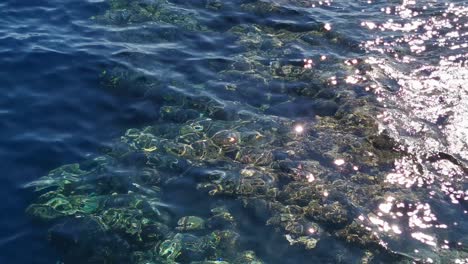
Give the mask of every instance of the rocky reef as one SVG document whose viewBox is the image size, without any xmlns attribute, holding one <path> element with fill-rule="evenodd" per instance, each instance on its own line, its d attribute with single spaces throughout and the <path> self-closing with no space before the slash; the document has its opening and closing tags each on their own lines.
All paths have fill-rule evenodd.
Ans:
<svg viewBox="0 0 468 264">
<path fill-rule="evenodd" d="M 267 263 L 242 240 L 242 213 L 231 211 L 228 205 L 234 202 L 242 208 L 241 212 L 258 213 L 263 228 L 274 231 L 291 247 L 310 252 L 333 241 L 356 249 L 359 253 L 351 261 L 338 252 L 326 260 L 330 263 L 377 263 L 381 262 L 408 263 L 422 261 L 420 257 L 404 250 L 396 227 L 389 236 L 384 220 L 374 212 L 390 198 L 409 205 L 419 200 L 418 194 L 386 182 L 386 176 L 393 168 L 395 160 L 412 156 L 378 123 L 379 104 L 372 94 L 362 92 L 372 84 L 363 52 L 353 40 L 324 28 L 324 24 L 314 21 L 303 24 L 287 23 L 288 18 L 300 15 L 299 11 L 265 1 L 233 1 L 245 20 L 237 25 L 216 27 L 200 18 L 196 13 L 209 12 L 220 15 L 231 4 L 213 0 L 195 1 L 196 9 L 190 9 L 177 1 L 153 0 L 110 0 L 108 10 L 92 18 L 98 23 L 114 27 L 153 26 L 172 29 L 157 38 L 159 42 L 169 41 L 187 32 L 225 37 L 226 45 L 232 46 L 230 56 L 200 62 L 207 72 L 181 79 L 118 65 L 101 72 L 102 86 L 114 92 L 134 94 L 157 103 L 158 119 L 144 127 L 129 129 L 98 157 L 76 164 L 65 165 L 27 185 L 39 193 L 37 200 L 26 209 L 28 214 L 51 223 L 48 240 L 62 251 L 64 263 L 130 263 Z M 128 53 L 123 59 L 144 69 L 151 63 L 143 56 Z M 207 203 L 186 215 L 176 207 L 191 207 L 190 203 L 199 198 Z M 157 61 L 154 67 L 167 67 L 183 73 L 173 62 Z M 118 36 L 128 41 L 140 41 L 142 36 L 135 33 Z M 187 188 L 187 199 L 176 203 L 173 198 L 181 193 L 180 189 Z M 386 206 L 385 211 L 398 213 L 398 207 Z M 439 254 L 465 254 L 462 250 Z M 255 24 L 248 16 L 258 16 Z M 145 42 L 154 40 L 146 33 Z M 343 59 L 343 49 L 348 57 Z"/>
</svg>

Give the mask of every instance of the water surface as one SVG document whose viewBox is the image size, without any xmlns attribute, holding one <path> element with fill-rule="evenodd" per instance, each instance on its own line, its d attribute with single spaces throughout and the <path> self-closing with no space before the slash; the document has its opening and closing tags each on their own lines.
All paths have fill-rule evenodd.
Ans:
<svg viewBox="0 0 468 264">
<path fill-rule="evenodd" d="M 33 187 L 42 186 L 38 179 L 59 166 L 72 163 L 89 164 L 90 160 L 118 151 L 122 140 L 132 146 L 132 158 L 117 159 L 105 177 L 85 176 L 94 186 L 83 195 L 140 195 L 150 202 L 153 194 L 133 178 L 148 166 L 139 163 L 141 154 L 164 153 L 171 157 L 181 156 L 190 164 L 183 171 L 169 170 L 161 162 L 149 166 L 160 171 L 162 196 L 158 198 L 158 207 L 170 215 L 167 225 L 174 230 L 179 217 L 194 215 L 207 219 L 213 207 L 224 205 L 236 219 L 235 232 L 239 234 L 240 250 L 252 250 L 264 263 L 303 263 L 305 259 L 326 263 L 394 262 L 463 263 L 467 261 L 466 178 L 468 167 L 468 126 L 465 116 L 468 110 L 468 96 L 466 63 L 468 6 L 465 1 L 304 1 L 285 0 L 264 1 L 149 1 L 75 1 L 38 3 L 34 1 L 2 2 L 1 28 L 2 78 L 5 87 L 0 112 L 4 129 L 0 146 L 4 171 L 2 228 L 0 234 L 1 261 L 5 263 L 49 263 L 53 261 L 102 263 L 103 259 L 74 259 L 78 246 L 57 247 L 57 242 L 77 239 L 81 248 L 92 247 L 69 227 L 74 218 L 84 217 L 82 213 L 70 213 L 53 221 L 44 221 L 23 212 L 45 192 L 33 192 Z M 172 125 L 169 135 L 159 136 L 172 143 L 182 126 L 205 117 L 236 132 L 255 130 L 266 138 L 276 138 L 249 145 L 236 141 L 241 149 L 273 151 L 274 159 L 265 164 L 245 158 L 249 154 L 232 154 L 224 148 L 218 159 L 199 155 L 169 154 L 150 145 L 135 145 L 127 129 Z M 209 183 L 204 178 L 221 171 L 224 178 L 235 178 L 251 168 L 267 171 L 278 179 L 271 184 L 280 192 L 275 198 L 236 193 L 211 196 L 199 185 Z M 380 243 L 364 245 L 339 233 L 343 223 L 314 211 L 309 203 L 317 202 L 324 208 L 337 202 L 347 213 L 346 226 L 354 221 L 379 237 Z M 279 203 L 280 208 L 298 205 L 313 212 L 288 222 L 271 220 L 280 211 L 264 205 L 265 201 Z M 143 251 L 148 249 L 110 227 L 109 232 L 123 239 L 127 247 Z M 297 234 L 290 230 L 292 223 L 301 223 L 310 234 Z M 300 236 L 319 241 L 313 250 L 297 240 Z M 310 189 L 310 196 L 294 198 L 299 185 Z M 145 10 L 159 10 L 152 14 L 135 12 L 136 8 L 127 3 L 136 3 Z M 108 190 L 97 188 L 115 180 L 119 182 Z M 199 256 L 184 256 L 183 263 L 204 258 Z M 115 255 L 109 264 L 130 261 Z M 151 251 L 158 255 L 159 240 Z M 271 164 L 284 164 L 281 170 Z M 92 217 L 101 217 L 99 210 Z"/>
</svg>

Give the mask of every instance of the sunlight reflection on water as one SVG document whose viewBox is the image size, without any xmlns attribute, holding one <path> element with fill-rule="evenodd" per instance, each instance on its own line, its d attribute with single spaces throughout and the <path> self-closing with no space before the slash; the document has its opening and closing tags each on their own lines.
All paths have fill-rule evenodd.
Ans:
<svg viewBox="0 0 468 264">
<path fill-rule="evenodd" d="M 378 84 L 368 90 L 374 91 L 386 107 L 379 116 L 382 128 L 392 133 L 408 156 L 395 161 L 395 168 L 387 177 L 386 182 L 412 190 L 413 202 L 403 201 L 389 196 L 385 202 L 380 204 L 375 214 L 369 217 L 378 230 L 398 235 L 410 232 L 412 238 L 438 250 L 462 246 L 463 237 L 447 235 L 446 229 L 458 230 L 463 233 L 466 227 L 460 227 L 457 222 L 449 222 L 456 215 L 467 215 L 460 203 L 466 204 L 468 193 L 466 189 L 468 161 L 468 120 L 466 116 L 468 109 L 468 71 L 465 60 L 468 56 L 467 29 L 466 19 L 468 15 L 468 7 L 445 3 L 446 8 L 444 13 L 432 12 L 440 3 L 424 1 L 404 1 L 399 5 L 389 6 L 380 10 L 389 18 L 384 24 L 369 20 L 361 23 L 363 27 L 373 31 L 380 31 L 379 37 L 364 43 L 365 48 L 371 52 L 382 53 L 385 57 L 373 56 L 367 61 L 375 67 L 371 75 Z M 398 84 L 398 91 L 390 91 L 383 80 L 390 77 Z M 437 204 L 436 199 L 447 201 L 448 210 L 433 209 Z M 415 246 L 414 252 L 417 256 L 422 251 Z M 457 263 L 464 263 L 462 259 L 452 259 Z M 435 259 L 427 258 L 427 262 L 432 263 Z"/>
</svg>

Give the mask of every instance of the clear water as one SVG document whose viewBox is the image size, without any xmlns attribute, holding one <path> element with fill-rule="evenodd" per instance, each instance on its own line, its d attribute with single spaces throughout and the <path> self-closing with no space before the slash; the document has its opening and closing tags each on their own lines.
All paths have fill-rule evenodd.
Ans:
<svg viewBox="0 0 468 264">
<path fill-rule="evenodd" d="M 310 1 L 288 0 L 254 1 L 170 1 L 156 6 L 157 0 L 131 1 L 145 7 L 157 6 L 164 14 L 151 17 L 134 13 L 120 1 L 5 1 L 1 3 L 0 29 L 1 75 L 5 89 L 0 104 L 2 131 L 0 150 L 3 172 L 0 241 L 0 263 L 119 263 L 138 262 L 125 258 L 135 251 L 149 251 L 158 256 L 161 241 L 136 242 L 127 230 L 109 228 L 106 234 L 113 243 L 94 239 L 81 228 L 90 214 L 77 212 L 49 221 L 24 213 L 30 204 L 39 204 L 38 198 L 44 191 L 34 192 L 34 188 L 45 186 L 40 177 L 65 164 L 82 163 L 82 168 L 90 168 L 89 161 L 117 149 L 122 136 L 129 141 L 127 129 L 173 124 L 166 141 L 171 142 L 182 126 L 201 116 L 236 132 L 254 128 L 269 140 L 253 144 L 238 142 L 239 147 L 274 152 L 274 162 L 260 165 L 245 159 L 245 153 L 231 157 L 223 150 L 219 157 L 183 156 L 189 165 L 182 172 L 167 170 L 161 163 L 141 165 L 141 157 L 165 152 L 148 145 L 133 148 L 131 157 L 119 158 L 108 166 L 106 174 L 80 176 L 92 186 L 79 190 L 80 183 L 68 190 L 89 196 L 136 195 L 147 202 L 158 196 L 156 207 L 168 214 L 167 225 L 173 231 L 161 240 L 173 239 L 179 217 L 193 215 L 208 219 L 212 208 L 222 205 L 228 209 L 237 222 L 228 228 L 239 235 L 238 251 L 251 250 L 265 263 L 399 263 L 468 263 L 467 230 L 468 121 L 465 117 L 468 111 L 467 29 L 468 5 L 466 1 Z M 259 168 L 275 176 L 271 184 L 278 189 L 278 196 L 268 198 L 240 193 L 210 196 L 200 185 L 211 181 L 204 178 L 221 171 L 226 180 Z M 353 222 L 377 236 L 379 243 L 363 245 L 339 232 Z M 276 207 L 265 206 L 265 202 L 278 202 L 279 209 L 298 205 L 312 212 L 297 220 L 275 222 L 269 218 L 281 215 Z M 311 209 L 314 201 L 325 207 L 337 203 L 347 212 L 346 224 L 335 221 L 341 214 L 327 216 Z M 150 186 L 135 181 L 135 175 L 149 167 L 160 172 L 161 182 Z M 108 248 L 108 258 L 90 258 L 100 246 Z M 184 255 L 176 260 L 184 263 L 205 258 L 198 255 Z M 301 236 L 318 242 L 313 250 L 297 240 Z M 299 223 L 306 229 L 299 235 L 290 230 L 292 223 Z M 280 164 L 281 160 L 292 161 L 280 170 L 271 163 Z M 204 230 L 190 233 L 202 237 L 214 230 Z M 294 198 L 300 186 L 309 194 Z M 161 194 L 154 195 L 148 188 L 161 187 Z M 102 211 L 96 211 L 91 217 L 102 217 Z M 190 111 L 173 115 L 179 108 Z"/>
</svg>

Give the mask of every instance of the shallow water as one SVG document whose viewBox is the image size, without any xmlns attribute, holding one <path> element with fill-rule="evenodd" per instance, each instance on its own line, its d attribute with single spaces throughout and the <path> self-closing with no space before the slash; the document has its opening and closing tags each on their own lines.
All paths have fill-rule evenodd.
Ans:
<svg viewBox="0 0 468 264">
<path fill-rule="evenodd" d="M 0 235 L 0 263 L 100 262 L 82 255 L 83 259 L 73 258 L 78 246 L 64 246 L 65 241 L 76 240 L 81 249 L 89 247 L 90 242 L 69 229 L 69 219 L 87 217 L 78 212 L 49 222 L 23 212 L 43 193 L 27 187 L 42 187 L 40 177 L 62 165 L 87 161 L 108 153 L 120 151 L 117 143 L 127 130 L 172 123 L 176 129 L 165 136 L 171 143 L 182 125 L 202 116 L 239 132 L 244 129 L 238 120 L 245 120 L 246 129 L 256 128 L 269 140 L 239 146 L 274 151 L 276 161 L 293 160 L 295 165 L 285 170 L 271 169 L 279 180 L 272 183 L 279 191 L 279 198 L 260 198 L 240 193 L 212 197 L 202 188 L 196 188 L 210 175 L 222 171 L 223 179 L 235 178 L 246 169 L 259 168 L 270 173 L 270 167 L 222 154 L 217 158 L 183 156 L 189 165 L 181 172 L 169 170 L 159 163 L 149 166 L 161 171 L 161 195 L 155 206 L 169 214 L 168 226 L 173 229 L 179 217 L 191 215 L 209 218 L 211 208 L 224 204 L 236 220 L 235 232 L 239 234 L 240 250 L 251 250 L 266 263 L 307 263 L 304 259 L 324 263 L 361 263 L 371 251 L 374 262 L 466 263 L 468 256 L 466 246 L 467 220 L 468 124 L 465 116 L 468 111 L 467 28 L 468 6 L 466 1 L 304 1 L 293 0 L 249 1 L 179 1 L 173 0 L 158 6 L 167 13 L 156 17 L 137 16 L 121 6 L 126 1 L 113 1 L 115 12 L 106 14 L 111 7 L 105 1 L 51 1 L 39 4 L 35 1 L 5 1 L 0 6 L 2 69 L 0 73 L 5 89 L 1 102 L 2 130 L 0 153 L 4 174 L 1 194 L 3 199 Z M 339 235 L 340 224 L 328 223 L 316 212 L 300 220 L 318 243 L 315 249 L 306 249 L 288 229 L 289 223 L 265 223 L 280 210 L 266 207 L 258 201 L 278 201 L 281 206 L 297 204 L 305 208 L 309 202 L 345 204 L 351 219 L 379 235 L 380 245 L 360 245 Z M 131 156 L 111 163 L 105 176 L 85 175 L 84 180 L 96 185 L 82 191 L 87 196 L 137 194 L 152 202 L 153 192 L 133 181 L 136 174 L 149 165 L 140 165 L 141 154 L 155 153 L 151 145 L 138 149 L 138 143 Z M 292 182 L 320 192 L 323 197 L 292 199 L 287 192 L 295 193 Z M 148 249 L 122 234 L 115 232 L 133 250 Z M 376 153 L 356 146 L 370 141 Z M 342 117 L 349 114 L 363 116 L 357 123 Z M 123 263 L 127 260 L 116 255 L 107 263 Z M 136 1 L 147 7 L 163 1 Z M 374 138 L 395 142 L 390 148 Z M 204 258 L 184 256 L 183 263 Z M 101 186 L 115 181 L 108 191 Z M 177 115 L 178 108 L 191 110 Z M 404 256 L 403 260 L 388 253 Z M 279 128 L 272 132 L 266 126 Z M 320 231 L 314 230 L 316 221 Z M 97 211 L 92 217 L 101 217 Z"/>
</svg>

